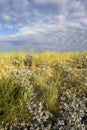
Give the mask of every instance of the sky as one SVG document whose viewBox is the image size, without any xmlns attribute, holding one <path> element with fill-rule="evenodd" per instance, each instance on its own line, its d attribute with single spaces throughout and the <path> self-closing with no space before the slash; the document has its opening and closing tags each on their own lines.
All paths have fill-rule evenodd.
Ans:
<svg viewBox="0 0 87 130">
<path fill-rule="evenodd" d="M 87 50 L 87 0 L 0 0 L 0 52 L 7 51 L 25 51 L 32 50 L 37 52 L 44 51 L 58 51 L 62 52 L 75 51 L 83 51 Z"/>
</svg>

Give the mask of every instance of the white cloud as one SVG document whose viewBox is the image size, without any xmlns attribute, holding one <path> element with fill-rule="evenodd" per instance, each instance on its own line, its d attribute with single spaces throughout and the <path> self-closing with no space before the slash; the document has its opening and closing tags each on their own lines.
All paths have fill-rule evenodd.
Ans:
<svg viewBox="0 0 87 130">
<path fill-rule="evenodd" d="M 50 48 L 64 50 L 64 49 L 67 50 L 71 47 L 72 51 L 75 48 L 79 50 L 79 43 L 84 45 L 83 50 L 85 46 L 86 49 L 87 47 L 86 43 L 87 41 L 87 33 L 86 35 L 87 27 L 87 15 L 86 11 L 85 6 L 83 3 L 83 2 L 75 0 L 32 0 L 32 2 L 29 0 L 0 0 L 0 29 L 2 29 L 2 27 L 12 28 L 16 27 L 19 31 L 15 34 L 9 35 L 3 36 L 5 35 L 0 36 L 0 42 L 2 42 L 5 44 L 9 44 L 9 46 L 16 45 L 14 46 L 20 45 L 20 48 L 23 47 L 25 48 L 23 44 L 24 43 L 26 44 L 26 48 L 39 46 L 39 44 L 41 48 Z M 82 43 L 79 42 L 81 41 Z M 75 46 L 76 44 L 76 48 Z"/>
<path fill-rule="evenodd" d="M 74 22 L 75 24 L 75 21 L 78 22 L 77 20 L 77 16 L 80 23 L 80 19 L 87 16 L 86 12 L 85 11 L 84 4 L 80 1 L 72 0 L 74 1 L 66 0 L 33 0 L 33 2 L 35 2 L 39 4 L 46 4 L 47 8 L 46 7 L 42 8 L 42 6 L 37 8 L 37 6 L 31 4 L 31 1 L 27 0 L 1 0 L 0 3 L 0 8 L 1 12 L 0 13 L 0 17 L 1 25 L 5 26 L 6 25 L 10 23 L 12 26 L 16 26 L 20 28 L 21 27 L 25 26 L 25 24 L 30 26 L 31 28 L 34 24 L 34 27 L 37 26 L 47 25 L 48 27 L 50 23 L 65 25 L 65 23 L 71 19 L 73 23 Z M 53 5 L 54 8 L 52 10 L 52 5 Z M 50 5 L 50 3 L 53 4 L 51 5 Z M 56 8 L 56 13 L 55 11 Z M 50 11 L 51 10 L 53 11 Z"/>
<path fill-rule="evenodd" d="M 76 12 L 72 14 L 72 17 L 84 17 L 85 16 L 85 12 L 84 11 L 82 12 Z"/>
<path fill-rule="evenodd" d="M 85 29 L 86 27 L 87 29 L 87 16 L 86 18 L 82 18 L 81 17 L 80 22 L 86 25 Z"/>
<path fill-rule="evenodd" d="M 23 24 L 25 19 L 27 21 L 30 14 L 29 13 L 29 7 L 30 5 L 28 1 L 26 0 L 0 0 L 0 23 L 4 26 L 6 25 L 4 24 L 9 24 L 9 23 L 13 25 L 13 26 L 18 24 L 21 23 Z"/>
<path fill-rule="evenodd" d="M 8 36 L 4 36 L 0 37 L 0 41 L 2 41 L 4 43 L 8 42 L 11 46 L 15 46 L 13 48 L 15 47 L 16 50 L 16 46 L 18 51 L 18 45 L 19 47 L 20 45 L 19 50 L 24 48 L 26 49 L 24 50 L 28 50 L 29 48 L 33 48 L 37 51 L 39 46 L 39 49 L 44 50 L 47 48 L 60 51 L 65 51 L 63 50 L 67 51 L 72 50 L 70 51 L 81 50 L 79 51 L 86 49 L 87 47 L 87 43 L 86 45 L 87 39 L 86 40 L 87 35 L 86 32 L 83 28 L 83 30 L 79 28 L 79 31 L 77 27 L 78 26 L 80 26 L 78 22 L 76 25 L 73 25 L 73 22 L 72 25 L 72 29 L 70 24 L 70 28 L 62 29 L 60 27 L 54 26 L 55 27 L 50 26 L 46 28 L 36 28 L 32 30 L 28 27 L 25 27 L 21 29 L 20 30 L 18 34 Z"/>
<path fill-rule="evenodd" d="M 3 18 L 3 20 L 7 21 L 11 19 L 12 18 L 8 15 L 4 15 Z"/>
<path fill-rule="evenodd" d="M 65 16 L 63 15 L 59 15 L 58 17 L 60 21 L 63 21 L 65 18 Z"/>
<path fill-rule="evenodd" d="M 55 3 L 53 4 L 58 3 L 63 3 L 63 4 L 67 3 L 68 0 L 32 0 L 35 2 L 39 4 L 43 4 L 46 3 L 44 4 L 51 3 Z"/>
<path fill-rule="evenodd" d="M 75 29 L 77 28 L 78 29 L 84 29 L 84 27 L 78 22 L 74 22 L 70 21 L 69 23 L 69 21 L 65 24 L 66 26 L 67 27 Z"/>
</svg>

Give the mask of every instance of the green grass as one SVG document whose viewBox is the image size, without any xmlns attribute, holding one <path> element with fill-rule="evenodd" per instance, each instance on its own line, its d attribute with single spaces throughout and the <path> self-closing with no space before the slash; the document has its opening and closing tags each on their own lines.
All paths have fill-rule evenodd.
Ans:
<svg viewBox="0 0 87 130">
<path fill-rule="evenodd" d="M 2 77 L 1 81 L 0 82 L 0 123 L 2 122 L 6 123 L 8 121 L 12 123 L 12 122 L 19 121 L 23 118 L 22 115 L 23 117 L 24 105 L 24 101 L 23 97 L 24 99 L 23 95 L 24 89 L 20 83 L 21 82 L 16 80 L 16 83 L 15 80 L 13 78 L 9 77 L 8 78 Z"/>
</svg>

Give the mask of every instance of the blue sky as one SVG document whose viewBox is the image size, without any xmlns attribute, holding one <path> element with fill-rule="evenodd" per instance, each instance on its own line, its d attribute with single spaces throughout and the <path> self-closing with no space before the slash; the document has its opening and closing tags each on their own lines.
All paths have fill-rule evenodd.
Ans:
<svg viewBox="0 0 87 130">
<path fill-rule="evenodd" d="M 46 50 L 59 51 L 82 51 L 87 50 L 87 0 L 0 0 L 0 51 L 26 51 L 32 49 L 35 51 L 42 51 Z"/>
</svg>

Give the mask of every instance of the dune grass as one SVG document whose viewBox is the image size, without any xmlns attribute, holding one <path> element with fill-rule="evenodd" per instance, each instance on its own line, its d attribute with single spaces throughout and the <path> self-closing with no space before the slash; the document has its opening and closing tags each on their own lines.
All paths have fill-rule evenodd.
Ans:
<svg viewBox="0 0 87 130">
<path fill-rule="evenodd" d="M 31 51 L 30 52 L 24 53 L 23 52 L 17 53 L 0 53 L 0 124 L 2 127 L 4 123 L 4 126 L 9 123 L 9 124 L 21 122 L 26 122 L 30 121 L 30 123 L 33 119 L 33 114 L 32 116 L 28 114 L 29 110 L 29 104 L 38 102 L 44 102 L 44 109 L 48 111 L 53 114 L 54 117 L 56 113 L 59 113 L 60 109 L 62 90 L 63 87 L 67 89 L 74 89 L 74 93 L 72 95 L 73 98 L 79 95 L 84 92 L 84 88 L 83 86 L 87 87 L 87 52 L 83 52 L 81 53 L 77 52 L 65 53 L 45 52 L 41 53 L 37 53 L 37 54 Z M 32 110 L 34 113 L 35 109 L 34 111 L 32 107 Z"/>
</svg>

